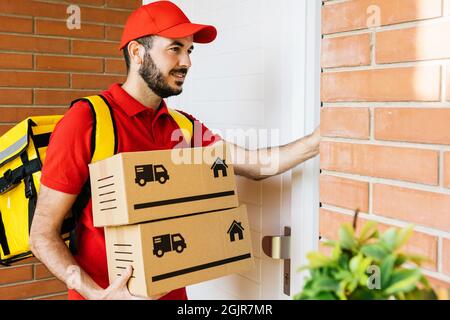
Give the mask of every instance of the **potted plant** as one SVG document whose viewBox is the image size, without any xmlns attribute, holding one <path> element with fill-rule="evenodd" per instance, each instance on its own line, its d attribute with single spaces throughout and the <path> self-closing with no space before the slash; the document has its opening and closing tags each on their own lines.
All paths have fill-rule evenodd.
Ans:
<svg viewBox="0 0 450 320">
<path fill-rule="evenodd" d="M 324 245 L 332 247 L 331 255 L 328 256 L 320 252 L 312 252 L 307 255 L 310 264 L 299 270 L 309 270 L 310 274 L 302 291 L 293 298 L 297 300 L 334 300 L 413 299 L 437 299 L 437 296 L 420 269 L 421 264 L 426 258 L 401 252 L 401 247 L 407 242 L 413 231 L 413 225 L 403 229 L 390 229 L 380 235 L 376 222 L 366 222 L 357 236 L 356 231 L 356 223 L 358 212 L 356 212 L 353 224 L 343 224 L 339 230 L 339 241 L 326 241 Z"/>
</svg>

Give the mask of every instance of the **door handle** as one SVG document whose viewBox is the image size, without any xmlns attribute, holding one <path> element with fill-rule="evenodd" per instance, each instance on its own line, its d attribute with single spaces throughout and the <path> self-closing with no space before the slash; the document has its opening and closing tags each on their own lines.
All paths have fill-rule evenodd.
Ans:
<svg viewBox="0 0 450 320">
<path fill-rule="evenodd" d="M 290 251 L 291 243 L 291 227 L 285 227 L 284 234 L 283 236 L 264 236 L 262 240 L 262 248 L 264 253 L 270 258 L 278 260 L 284 260 L 284 275 L 283 284 L 284 290 L 283 290 L 286 295 L 290 296 L 290 288 L 291 266 L 290 260 L 291 256 L 291 249 Z"/>
<path fill-rule="evenodd" d="M 273 259 L 281 260 L 290 259 L 290 240 L 291 238 L 289 234 L 284 236 L 264 236 L 262 240 L 262 248 L 264 253 L 269 257 Z"/>
</svg>

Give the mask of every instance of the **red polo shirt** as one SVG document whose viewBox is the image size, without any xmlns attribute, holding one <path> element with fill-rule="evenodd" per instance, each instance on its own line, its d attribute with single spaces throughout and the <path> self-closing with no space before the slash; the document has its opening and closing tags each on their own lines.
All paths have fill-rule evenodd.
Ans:
<svg viewBox="0 0 450 320">
<path fill-rule="evenodd" d="M 89 178 L 89 172 L 88 165 L 91 159 L 90 145 L 93 120 L 90 108 L 86 102 L 80 101 L 70 108 L 55 128 L 51 136 L 42 172 L 41 183 L 50 188 L 68 194 L 79 194 L 85 183 Z M 178 145 L 180 141 L 171 141 L 172 132 L 179 128 L 177 124 L 169 114 L 164 100 L 156 111 L 146 107 L 132 97 L 118 84 L 115 84 L 101 94 L 110 102 L 115 121 L 118 139 L 118 153 L 171 149 Z M 78 230 L 78 252 L 75 259 L 100 287 L 107 288 L 109 284 L 105 243 L 103 228 L 97 228 L 93 227 L 92 202 L 90 200 L 81 217 Z M 193 146 L 197 147 L 210 145 L 221 139 L 219 135 L 214 135 L 202 124 L 191 115 L 182 112 L 195 122 Z M 161 299 L 187 299 L 185 287 L 169 293 Z M 69 290 L 69 299 L 84 299 L 75 290 Z"/>
</svg>

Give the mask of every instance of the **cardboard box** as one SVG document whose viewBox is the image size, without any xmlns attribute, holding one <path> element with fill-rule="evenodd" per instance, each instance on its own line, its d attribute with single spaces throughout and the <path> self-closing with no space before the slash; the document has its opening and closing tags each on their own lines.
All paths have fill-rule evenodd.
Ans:
<svg viewBox="0 0 450 320">
<path fill-rule="evenodd" d="M 151 220 L 205 211 L 210 211 L 238 207 L 235 178 L 229 150 L 226 143 L 217 143 L 213 146 L 202 148 L 179 149 L 126 153 L 122 153 L 101 161 L 89 165 L 93 208 L 94 226 L 98 227 L 134 224 Z"/>
<path fill-rule="evenodd" d="M 254 264 L 252 250 L 250 228 L 248 222 L 246 206 L 242 205 L 236 208 L 205 213 L 189 214 L 155 220 L 150 222 L 134 225 L 114 227 L 106 227 L 105 232 L 109 277 L 111 282 L 117 278 L 130 263 L 134 270 L 128 285 L 130 291 L 133 295 L 144 296 L 149 296 L 170 291 L 178 288 L 253 268 Z"/>
</svg>

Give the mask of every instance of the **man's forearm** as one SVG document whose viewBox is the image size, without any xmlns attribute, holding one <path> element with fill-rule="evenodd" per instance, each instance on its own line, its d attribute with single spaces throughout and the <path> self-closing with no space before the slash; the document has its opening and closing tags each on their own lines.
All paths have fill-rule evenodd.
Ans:
<svg viewBox="0 0 450 320">
<path fill-rule="evenodd" d="M 310 135 L 280 147 L 280 163 L 279 170 L 276 174 L 280 174 L 285 172 L 318 155 L 319 153 L 319 145 L 314 136 Z"/>
<path fill-rule="evenodd" d="M 236 174 L 255 180 L 260 180 L 283 173 L 308 160 L 319 154 L 320 136 L 318 129 L 312 134 L 282 146 L 258 149 L 256 150 L 245 150 L 241 148 L 237 150 L 237 155 L 234 156 L 234 168 Z"/>
<path fill-rule="evenodd" d="M 85 271 L 81 269 L 75 260 L 59 234 L 51 233 L 33 235 L 32 250 L 34 254 L 55 276 L 66 284 L 69 288 L 74 289 L 84 297 L 87 299 L 97 299 L 102 290 Z"/>
</svg>

